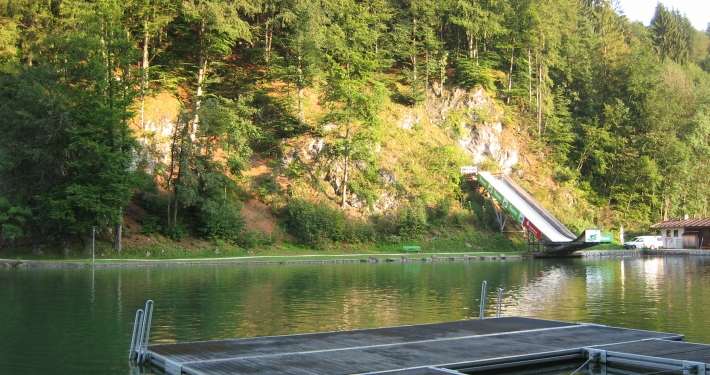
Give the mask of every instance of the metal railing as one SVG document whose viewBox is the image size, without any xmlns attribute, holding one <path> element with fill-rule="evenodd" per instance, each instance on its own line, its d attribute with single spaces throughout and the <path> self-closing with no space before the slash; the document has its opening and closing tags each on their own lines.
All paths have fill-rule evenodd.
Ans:
<svg viewBox="0 0 710 375">
<path fill-rule="evenodd" d="M 637 367 L 658 370 L 661 372 L 673 372 L 691 375 L 705 375 L 710 373 L 710 368 L 706 363 L 679 359 L 648 356 L 628 353 L 610 351 L 593 348 L 583 348 L 589 358 L 585 364 L 597 362 L 602 366 L 611 365 L 615 365 Z"/>
<path fill-rule="evenodd" d="M 481 299 L 479 311 L 479 319 L 484 319 L 484 313 L 486 301 L 486 297 L 487 281 L 484 280 L 482 284 Z"/>
<path fill-rule="evenodd" d="M 496 314 L 496 318 L 500 318 L 501 317 L 502 299 L 503 288 L 498 288 L 497 305 Z"/>
<path fill-rule="evenodd" d="M 147 358 L 147 347 L 149 339 L 154 303 L 152 300 L 148 300 L 144 309 L 140 309 L 136 311 L 130 349 L 129 350 L 129 360 L 133 359 L 135 353 L 135 362 L 139 364 L 144 362 Z"/>
<path fill-rule="evenodd" d="M 485 317 L 486 294 L 487 286 L 487 281 L 483 281 L 482 285 L 481 298 L 480 306 L 479 311 L 479 319 L 484 319 Z M 500 318 L 501 316 L 502 304 L 502 300 L 503 288 L 498 288 L 497 300 L 496 313 L 496 318 Z"/>
<path fill-rule="evenodd" d="M 478 171 L 478 167 L 476 166 L 462 166 L 460 169 L 460 171 L 462 175 L 476 175 Z"/>
</svg>

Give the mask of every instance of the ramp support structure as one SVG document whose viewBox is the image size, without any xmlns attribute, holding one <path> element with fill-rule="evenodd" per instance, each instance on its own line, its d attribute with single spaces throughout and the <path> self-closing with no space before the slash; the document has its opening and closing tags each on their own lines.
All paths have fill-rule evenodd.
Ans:
<svg viewBox="0 0 710 375">
<path fill-rule="evenodd" d="M 495 176 L 489 172 L 478 171 L 476 176 L 480 186 L 489 192 L 492 199 L 498 203 L 493 205 L 496 210 L 496 217 L 501 227 L 501 233 L 507 220 L 504 209 L 528 231 L 528 249 L 534 254 L 541 256 L 556 256 L 567 255 L 579 250 L 593 246 L 603 242 L 611 242 L 610 237 L 602 235 L 600 229 L 588 229 L 582 234 L 578 236 L 567 228 L 527 192 L 507 175 Z"/>
</svg>

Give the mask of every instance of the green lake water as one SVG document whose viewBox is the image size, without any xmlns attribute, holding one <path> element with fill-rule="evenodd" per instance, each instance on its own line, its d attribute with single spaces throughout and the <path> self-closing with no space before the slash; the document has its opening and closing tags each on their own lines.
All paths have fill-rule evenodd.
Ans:
<svg viewBox="0 0 710 375">
<path fill-rule="evenodd" d="M 626 258 L 414 262 L 288 265 L 155 267 L 76 269 L 0 269 L 0 374 L 131 374 L 127 358 L 135 312 L 151 298 L 155 303 L 150 343 L 162 343 L 343 330 L 447 321 L 478 317 L 482 280 L 488 281 L 487 316 L 495 315 L 497 287 L 503 288 L 502 315 L 584 322 L 685 334 L 687 341 L 710 343 L 710 257 L 646 257 Z"/>
</svg>

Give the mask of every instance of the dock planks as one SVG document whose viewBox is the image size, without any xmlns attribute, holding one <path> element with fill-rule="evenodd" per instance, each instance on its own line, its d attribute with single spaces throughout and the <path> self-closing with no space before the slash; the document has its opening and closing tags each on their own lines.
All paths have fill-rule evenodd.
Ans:
<svg viewBox="0 0 710 375">
<path fill-rule="evenodd" d="M 583 347 L 619 345 L 654 339 L 654 345 L 662 340 L 682 340 L 682 335 L 585 324 L 578 324 L 519 317 L 506 317 L 497 319 L 474 320 L 347 331 L 156 345 L 149 346 L 151 363 L 173 374 L 331 374 L 378 373 L 416 375 L 456 373 L 452 370 L 485 364 L 568 355 L 581 356 Z M 699 354 L 702 348 L 693 347 Z"/>
</svg>

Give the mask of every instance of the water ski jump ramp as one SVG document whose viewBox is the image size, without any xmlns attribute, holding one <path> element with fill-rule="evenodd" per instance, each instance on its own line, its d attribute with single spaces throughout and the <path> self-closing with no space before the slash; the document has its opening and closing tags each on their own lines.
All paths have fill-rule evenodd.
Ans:
<svg viewBox="0 0 710 375">
<path fill-rule="evenodd" d="M 495 176 L 489 172 L 477 172 L 477 179 L 480 185 L 490 192 L 491 197 L 497 201 L 501 208 L 505 208 L 529 233 L 536 240 L 531 239 L 529 243 L 533 249 L 542 247 L 544 255 L 564 255 L 605 242 L 611 242 L 611 235 L 602 235 L 600 229 L 588 229 L 579 236 L 573 233 L 543 207 L 527 192 L 508 176 L 503 175 L 499 177 Z"/>
</svg>

